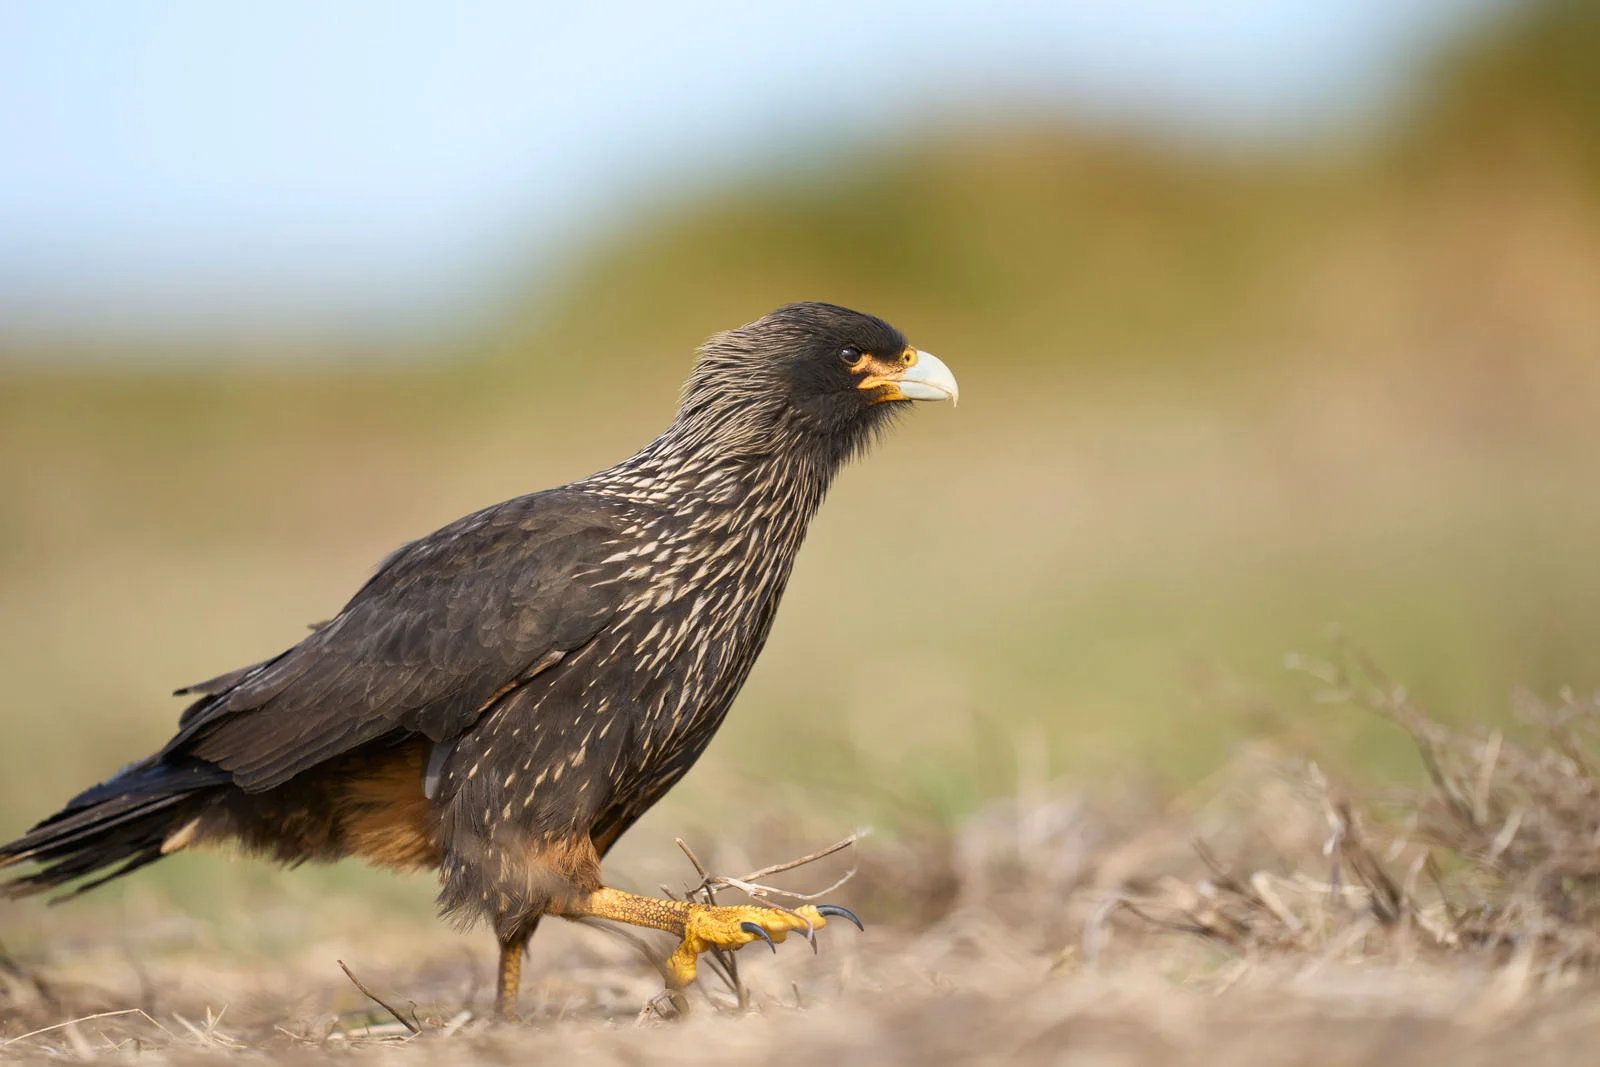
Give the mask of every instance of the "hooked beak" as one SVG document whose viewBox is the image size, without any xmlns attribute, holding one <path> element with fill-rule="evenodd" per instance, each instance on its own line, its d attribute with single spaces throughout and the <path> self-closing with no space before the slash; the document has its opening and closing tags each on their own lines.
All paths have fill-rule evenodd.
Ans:
<svg viewBox="0 0 1600 1067">
<path fill-rule="evenodd" d="M 864 375 L 857 385 L 858 389 L 872 392 L 872 403 L 902 400 L 940 401 L 949 399 L 953 404 L 958 400 L 959 388 L 953 375 L 945 364 L 931 353 L 908 347 L 892 362 L 864 355 L 855 367 L 856 373 Z"/>
<path fill-rule="evenodd" d="M 936 401 L 950 400 L 953 405 L 959 400 L 959 388 L 955 378 L 946 364 L 927 351 L 915 350 L 915 360 L 896 382 L 902 396 L 909 400 Z"/>
</svg>

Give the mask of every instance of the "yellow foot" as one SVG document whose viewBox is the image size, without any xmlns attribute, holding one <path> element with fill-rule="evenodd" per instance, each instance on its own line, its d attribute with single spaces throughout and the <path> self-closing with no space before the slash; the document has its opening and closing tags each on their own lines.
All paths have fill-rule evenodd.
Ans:
<svg viewBox="0 0 1600 1067">
<path fill-rule="evenodd" d="M 760 905 L 720 906 L 644 897 L 604 887 L 581 897 L 561 902 L 556 913 L 570 918 L 594 917 L 667 931 L 683 938 L 667 964 L 670 989 L 681 989 L 695 979 L 697 956 L 713 948 L 734 950 L 759 939 L 776 949 L 776 943 L 784 941 L 790 932 L 801 931 L 811 940 L 814 930 L 824 927 L 829 916 L 841 917 L 862 929 L 861 921 L 847 909 L 834 905 L 802 905 L 792 911 Z"/>
<path fill-rule="evenodd" d="M 757 940 L 764 941 L 776 951 L 776 944 L 784 941 L 791 931 L 800 931 L 810 938 L 814 930 L 825 927 L 829 915 L 841 916 L 861 928 L 860 920 L 846 909 L 833 905 L 802 905 L 792 911 L 756 905 L 720 906 L 692 904 L 684 923 L 683 940 L 666 963 L 671 986 L 683 988 L 695 979 L 698 955 L 715 948 L 735 950 Z"/>
</svg>

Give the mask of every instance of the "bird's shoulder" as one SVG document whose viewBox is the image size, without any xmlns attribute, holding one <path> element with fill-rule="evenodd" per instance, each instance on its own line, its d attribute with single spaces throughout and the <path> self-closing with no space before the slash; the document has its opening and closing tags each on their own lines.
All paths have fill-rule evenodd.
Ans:
<svg viewBox="0 0 1600 1067">
<path fill-rule="evenodd" d="M 466 515 L 419 539 L 406 543 L 385 557 L 354 599 L 402 590 L 420 582 L 507 571 L 527 566 L 542 566 L 551 570 L 595 561 L 588 558 L 604 549 L 625 543 L 642 521 L 638 506 L 569 487 L 517 497 Z"/>
</svg>

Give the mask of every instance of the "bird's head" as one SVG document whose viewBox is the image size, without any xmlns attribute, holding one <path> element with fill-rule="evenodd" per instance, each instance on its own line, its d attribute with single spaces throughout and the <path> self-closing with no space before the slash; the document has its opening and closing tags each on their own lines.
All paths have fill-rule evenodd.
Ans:
<svg viewBox="0 0 1600 1067">
<path fill-rule="evenodd" d="M 841 461 L 869 443 L 875 432 L 915 401 L 957 401 L 959 386 L 944 362 L 909 345 L 900 331 L 875 317 L 824 303 L 790 304 L 742 327 L 716 335 L 703 348 L 683 395 L 678 422 L 714 437 L 720 447 L 748 453 L 768 453 L 793 446 L 796 437 L 824 447 Z"/>
</svg>

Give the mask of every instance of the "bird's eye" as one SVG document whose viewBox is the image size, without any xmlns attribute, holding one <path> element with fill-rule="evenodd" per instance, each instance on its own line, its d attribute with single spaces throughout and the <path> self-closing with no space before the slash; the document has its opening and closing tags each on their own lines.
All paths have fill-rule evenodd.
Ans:
<svg viewBox="0 0 1600 1067">
<path fill-rule="evenodd" d="M 854 365 L 860 358 L 862 354 L 858 349 L 852 346 L 846 346 L 840 352 L 840 357 L 845 363 Z"/>
</svg>

